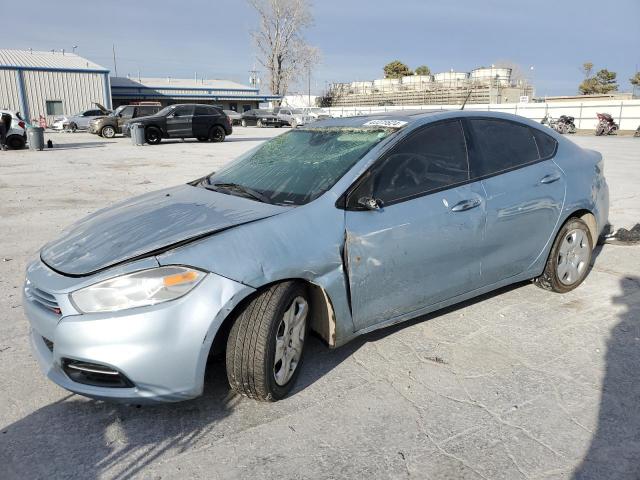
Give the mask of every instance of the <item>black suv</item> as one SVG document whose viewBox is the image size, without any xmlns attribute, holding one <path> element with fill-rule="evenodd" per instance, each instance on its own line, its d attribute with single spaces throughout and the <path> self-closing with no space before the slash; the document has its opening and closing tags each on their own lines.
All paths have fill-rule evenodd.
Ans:
<svg viewBox="0 0 640 480">
<path fill-rule="evenodd" d="M 145 117 L 140 117 L 125 124 L 123 131 L 124 136 L 130 136 L 130 124 L 139 123 L 145 126 L 145 141 L 150 144 L 159 144 L 163 138 L 196 138 L 201 141 L 223 142 L 226 136 L 232 134 L 232 127 L 230 119 L 219 108 L 209 105 L 179 104 L 166 107 L 154 115 Z"/>
</svg>

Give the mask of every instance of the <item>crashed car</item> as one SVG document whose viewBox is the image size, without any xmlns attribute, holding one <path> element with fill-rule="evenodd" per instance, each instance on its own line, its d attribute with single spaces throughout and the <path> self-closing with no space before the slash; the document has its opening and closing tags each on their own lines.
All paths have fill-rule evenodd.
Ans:
<svg viewBox="0 0 640 480">
<path fill-rule="evenodd" d="M 54 117 L 52 124 L 48 127 L 53 130 L 60 131 L 67 131 L 74 132 L 78 130 L 87 130 L 91 121 L 111 114 L 111 110 L 107 109 L 98 103 L 95 103 L 96 109 L 88 109 L 69 116 L 60 116 Z"/>
<path fill-rule="evenodd" d="M 560 135 L 522 117 L 502 113 L 437 110 L 322 120 L 269 140 L 218 171 L 186 184 L 153 192 L 105 208 L 76 223 L 47 245 L 27 268 L 23 305 L 31 324 L 31 343 L 44 373 L 58 385 L 85 396 L 134 403 L 183 400 L 201 395 L 208 358 L 215 352 L 225 352 L 227 376 L 232 389 L 253 399 L 272 401 L 284 397 L 291 389 L 302 367 L 308 333 L 312 329 L 331 347 L 339 347 L 359 335 L 422 315 L 508 285 L 530 279 L 542 288 L 561 293 L 577 288 L 587 275 L 594 247 L 608 216 L 608 191 L 601 154 L 580 148 Z"/>
</svg>

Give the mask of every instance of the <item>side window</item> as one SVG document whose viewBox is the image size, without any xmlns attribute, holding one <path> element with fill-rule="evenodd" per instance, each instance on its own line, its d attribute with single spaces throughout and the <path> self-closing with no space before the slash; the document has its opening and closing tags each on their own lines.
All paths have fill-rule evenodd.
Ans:
<svg viewBox="0 0 640 480">
<path fill-rule="evenodd" d="M 142 106 L 138 106 L 135 110 L 134 117 L 140 117 L 152 115 L 156 110 L 154 110 L 154 107 Z"/>
<path fill-rule="evenodd" d="M 493 174 L 533 162 L 539 159 L 538 147 L 532 131 L 529 127 L 514 122 L 495 119 L 476 119 L 469 120 L 474 142 L 479 152 L 479 158 L 473 161 L 471 167 L 472 178 L 476 178 Z"/>
<path fill-rule="evenodd" d="M 538 148 L 540 157 L 543 158 L 551 157 L 555 152 L 557 145 L 557 141 L 550 136 L 536 129 L 531 128 Z"/>
<path fill-rule="evenodd" d="M 129 119 L 133 117 L 134 109 L 134 107 L 130 106 L 128 106 L 121 111 L 121 118 Z"/>
<path fill-rule="evenodd" d="M 188 116 L 193 115 L 193 106 L 188 105 L 184 105 L 176 108 L 174 111 L 175 116 Z"/>
<path fill-rule="evenodd" d="M 372 195 L 387 204 L 411 198 L 429 192 L 458 184 L 469 179 L 467 152 L 463 130 L 460 121 L 450 121 L 426 127 L 412 134 L 393 148 L 372 172 Z"/>
<path fill-rule="evenodd" d="M 203 106 L 198 104 L 195 108 L 195 115 L 198 116 L 203 116 L 214 115 L 215 113 L 211 107 Z"/>
</svg>

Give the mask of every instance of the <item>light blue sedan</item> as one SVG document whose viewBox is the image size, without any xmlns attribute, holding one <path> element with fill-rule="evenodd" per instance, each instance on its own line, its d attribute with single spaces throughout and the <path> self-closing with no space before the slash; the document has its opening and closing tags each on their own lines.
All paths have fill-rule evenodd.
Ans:
<svg viewBox="0 0 640 480">
<path fill-rule="evenodd" d="M 508 114 L 462 111 L 408 111 L 391 114 L 323 120 L 277 137 L 252 150 L 218 172 L 187 184 L 143 195 L 99 211 L 68 228 L 60 238 L 44 246 L 38 259 L 28 265 L 23 304 L 32 326 L 32 343 L 43 372 L 60 386 L 86 396 L 134 403 L 181 400 L 201 395 L 207 361 L 212 353 L 225 352 L 228 378 L 232 389 L 257 400 L 278 400 L 289 392 L 301 369 L 305 341 L 310 328 L 335 348 L 362 334 L 446 307 L 506 285 L 530 279 L 545 289 L 560 293 L 575 289 L 587 276 L 595 244 L 608 218 L 608 191 L 600 153 L 584 149 L 534 122 Z"/>
</svg>

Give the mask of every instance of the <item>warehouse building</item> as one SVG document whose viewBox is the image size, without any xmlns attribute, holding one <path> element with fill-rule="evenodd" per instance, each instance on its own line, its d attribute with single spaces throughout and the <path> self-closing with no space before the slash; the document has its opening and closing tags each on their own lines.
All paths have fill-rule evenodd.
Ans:
<svg viewBox="0 0 640 480">
<path fill-rule="evenodd" d="M 111 88 L 114 107 L 125 104 L 144 102 L 157 102 L 163 106 L 179 103 L 198 103 L 215 105 L 224 109 L 242 112 L 258 107 L 262 103 L 280 100 L 280 97 L 260 94 L 259 89 L 226 80 L 185 79 L 165 78 L 147 78 L 111 77 Z"/>
<path fill-rule="evenodd" d="M 43 118 L 49 123 L 56 116 L 65 114 L 69 115 L 94 107 L 94 102 L 111 109 L 111 93 L 109 71 L 103 67 L 77 55 L 62 51 L 48 52 L 0 49 L 0 109 L 7 109 L 21 112 L 23 118 L 33 121 Z"/>
</svg>

